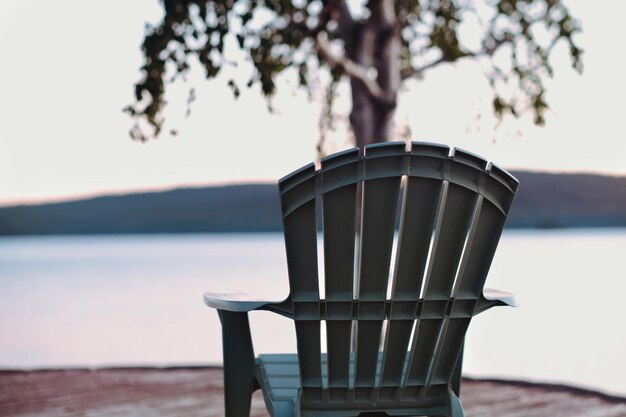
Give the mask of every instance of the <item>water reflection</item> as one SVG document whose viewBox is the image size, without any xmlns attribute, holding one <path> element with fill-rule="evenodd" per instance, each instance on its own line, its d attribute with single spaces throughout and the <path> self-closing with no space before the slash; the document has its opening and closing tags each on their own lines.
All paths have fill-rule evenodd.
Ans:
<svg viewBox="0 0 626 417">
<path fill-rule="evenodd" d="M 155 365 L 217 363 L 221 362 L 221 337 L 218 316 L 201 303 L 203 291 L 227 292 L 244 289 L 258 298 L 279 299 L 288 293 L 287 275 L 282 236 L 278 234 L 56 237 L 2 238 L 0 243 L 0 367 L 134 365 L 140 364 Z M 500 308 L 480 315 L 473 321 L 468 335 L 464 370 L 469 374 L 563 382 L 626 395 L 623 376 L 626 371 L 626 335 L 621 326 L 624 316 L 620 306 L 626 289 L 622 259 L 626 249 L 626 229 L 607 230 L 513 231 L 504 234 L 492 267 L 487 285 L 516 293 L 521 304 L 519 309 Z M 295 338 L 291 321 L 263 311 L 251 316 L 256 352 L 295 352 Z"/>
</svg>

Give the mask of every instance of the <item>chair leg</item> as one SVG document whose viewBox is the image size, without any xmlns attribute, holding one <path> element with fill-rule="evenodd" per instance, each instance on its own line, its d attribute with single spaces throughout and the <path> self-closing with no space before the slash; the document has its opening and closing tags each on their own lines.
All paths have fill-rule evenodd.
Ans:
<svg viewBox="0 0 626 417">
<path fill-rule="evenodd" d="M 255 368 L 255 360 L 247 313 L 217 310 L 222 324 L 224 374 L 225 417 L 249 417 L 250 413 L 252 393 L 256 388 L 256 382 L 254 374 Z"/>
<path fill-rule="evenodd" d="M 464 411 L 461 403 L 459 398 L 453 393 L 452 392 L 451 399 L 451 410 L 452 412 L 451 416 L 454 417 L 464 417 Z"/>
</svg>

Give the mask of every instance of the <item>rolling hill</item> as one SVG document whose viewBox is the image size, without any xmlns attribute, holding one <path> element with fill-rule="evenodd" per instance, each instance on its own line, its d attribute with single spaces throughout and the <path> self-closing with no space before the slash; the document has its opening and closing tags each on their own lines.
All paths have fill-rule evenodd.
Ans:
<svg viewBox="0 0 626 417">
<path fill-rule="evenodd" d="M 0 235 L 98 234 L 123 233 L 259 232 L 282 230 L 277 187 L 273 184 L 245 184 L 216 187 L 184 188 L 168 191 L 97 197 L 88 199 L 47 204 L 0 207 Z M 614 177 L 586 174 L 555 174 L 518 171 L 513 173 L 522 183 L 506 227 L 515 228 L 613 227 L 626 227 L 626 177 Z"/>
</svg>

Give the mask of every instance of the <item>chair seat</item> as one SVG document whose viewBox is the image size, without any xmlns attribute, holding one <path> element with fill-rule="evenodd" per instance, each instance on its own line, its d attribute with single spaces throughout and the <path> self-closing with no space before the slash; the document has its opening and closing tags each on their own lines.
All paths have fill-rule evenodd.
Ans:
<svg viewBox="0 0 626 417">
<path fill-rule="evenodd" d="M 262 354 L 257 357 L 256 362 L 256 377 L 261 387 L 264 397 L 266 405 L 272 416 L 289 417 L 294 415 L 294 406 L 296 402 L 300 385 L 300 377 L 299 372 L 298 359 L 296 354 Z"/>
<path fill-rule="evenodd" d="M 293 416 L 298 399 L 300 384 L 299 364 L 297 354 L 260 354 L 256 360 L 256 376 L 262 389 L 268 409 L 272 410 L 272 416 Z M 441 395 L 447 391 L 447 386 L 436 386 L 431 388 L 433 394 L 437 392 L 436 398 L 423 399 L 421 406 L 437 408 L 442 405 L 443 399 Z M 327 354 L 322 353 L 321 357 L 322 371 L 322 390 L 328 390 Z M 355 355 L 351 352 L 349 366 L 349 385 L 348 390 L 342 389 L 343 392 L 349 391 L 354 393 L 354 373 Z M 343 401 L 334 403 L 337 407 L 334 414 L 340 416 L 344 414 L 350 414 L 350 410 L 340 410 L 348 404 L 353 404 L 348 408 L 353 410 L 354 401 Z M 389 405 L 381 398 L 379 403 L 390 415 L 401 414 L 388 409 Z M 379 379 L 383 352 L 379 352 L 376 379 Z M 373 403 L 362 401 L 363 411 L 374 410 L 378 407 L 372 408 Z M 328 415 L 328 409 L 333 402 L 320 406 L 319 411 L 324 411 L 324 415 Z M 307 415 L 314 415 L 316 406 L 308 410 L 300 410 Z M 413 403 L 417 406 L 413 398 Z M 408 402 L 404 402 L 405 407 Z"/>
<path fill-rule="evenodd" d="M 261 354 L 256 358 L 257 370 L 257 378 L 262 388 L 265 398 L 266 404 L 269 409 L 273 410 L 272 415 L 286 416 L 290 416 L 294 415 L 294 406 L 298 399 L 298 391 L 300 387 L 300 377 L 299 364 L 297 354 Z M 321 357 L 322 371 L 322 389 L 328 389 L 327 366 L 327 354 L 322 353 Z M 350 375 L 350 382 L 349 389 L 353 389 L 354 363 L 354 354 L 352 353 L 350 359 L 349 371 Z M 382 355 L 379 355 L 379 365 L 382 359 Z"/>
<path fill-rule="evenodd" d="M 297 354 L 262 354 L 257 357 L 256 362 L 260 369 L 261 374 L 267 381 L 268 388 L 274 393 L 271 398 L 281 399 L 294 398 L 300 385 L 300 378 Z M 327 368 L 327 353 L 321 353 L 322 373 L 322 389 L 328 389 Z M 351 353 L 349 367 L 349 389 L 354 389 L 354 353 Z M 382 352 L 379 352 L 378 363 L 378 369 L 376 375 L 377 379 L 380 374 L 380 367 L 382 359 Z"/>
<path fill-rule="evenodd" d="M 269 396 L 273 401 L 290 401 L 296 398 L 300 384 L 300 376 L 299 372 L 298 359 L 296 354 L 262 354 L 258 356 L 256 361 L 259 373 L 259 381 L 267 390 Z"/>
</svg>

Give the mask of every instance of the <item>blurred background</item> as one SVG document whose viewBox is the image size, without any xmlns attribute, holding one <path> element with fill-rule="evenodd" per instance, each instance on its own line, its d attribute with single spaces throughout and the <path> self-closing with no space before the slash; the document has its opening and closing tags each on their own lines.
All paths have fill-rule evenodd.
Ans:
<svg viewBox="0 0 626 417">
<path fill-rule="evenodd" d="M 6 0 L 0 4 L 0 346 L 0 368 L 16 369 L 153 365 L 220 364 L 221 340 L 218 315 L 201 304 L 203 291 L 227 292 L 247 287 L 254 296 L 281 299 L 289 292 L 275 180 L 320 156 L 355 145 L 349 122 L 353 93 L 346 74 L 333 85 L 333 123 L 328 118 L 328 86 L 336 74 L 313 62 L 306 75 L 308 88 L 300 88 L 299 69 L 294 66 L 271 76 L 275 86 L 268 98 L 261 76 L 246 86 L 258 63 L 238 47 L 235 34 L 225 35 L 224 67 L 207 82 L 206 65 L 192 60 L 189 70 L 165 85 L 159 136 L 133 141 L 128 132 L 149 132 L 152 127 L 141 114 L 150 99 L 135 100 L 134 87 L 146 79 L 148 62 L 140 46 L 164 17 L 165 4 L 152 0 L 126 2 Z M 512 171 L 522 184 L 486 285 L 516 293 L 522 307 L 492 311 L 474 320 L 468 336 L 464 366 L 466 374 L 569 384 L 626 396 L 626 335 L 622 323 L 626 273 L 620 259 L 626 250 L 626 135 L 622 118 L 626 85 L 621 43 L 626 5 L 619 2 L 562 1 L 576 21 L 573 32 L 550 48 L 549 66 L 536 74 L 542 86 L 530 85 L 528 94 L 517 95 L 506 82 L 493 88 L 494 66 L 509 68 L 510 52 L 500 57 L 483 50 L 482 58 L 421 55 L 417 66 L 437 63 L 399 86 L 389 137 L 396 140 L 433 141 L 470 150 Z M 289 320 L 260 313 L 251 317 L 256 352 L 286 352 L 295 350 L 295 336 Z M 463 51 L 480 51 L 480 28 L 466 19 L 457 27 Z M 347 2 L 353 17 L 366 21 L 373 3 Z M 573 71 L 571 38 L 582 51 L 583 74 Z M 322 14 L 323 6 L 292 2 L 312 15 Z M 341 39 L 330 30 L 330 52 L 341 52 Z M 171 61 L 161 74 L 166 82 L 178 72 Z M 537 92 L 547 104 L 537 126 Z M 424 18 L 415 25 L 436 28 L 438 17 Z M 424 9 L 443 7 L 447 2 L 419 2 Z M 527 2 L 541 16 L 543 1 Z M 490 21 L 491 15 L 477 7 L 476 15 Z M 454 2 L 459 9 L 471 8 L 474 2 Z M 486 6 L 503 7 L 512 2 L 485 2 Z M 499 114 L 496 98 L 503 97 Z M 552 18 L 562 23 L 563 14 Z"/>
</svg>

